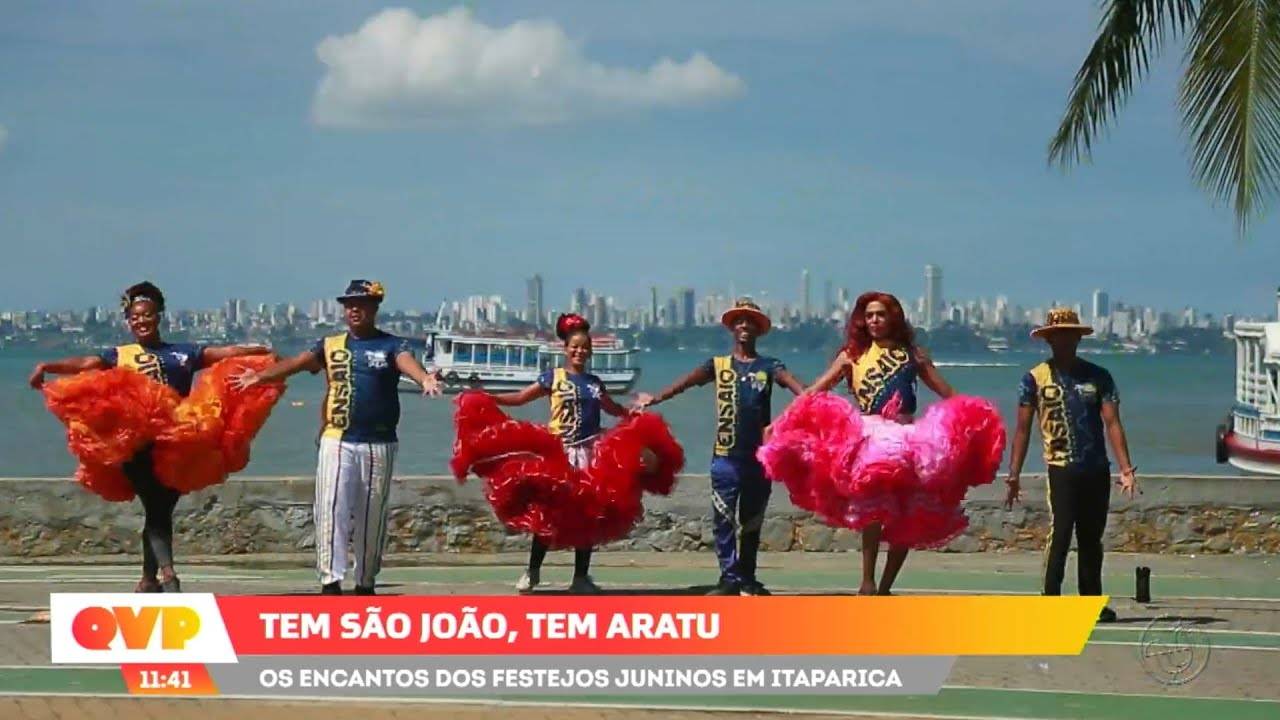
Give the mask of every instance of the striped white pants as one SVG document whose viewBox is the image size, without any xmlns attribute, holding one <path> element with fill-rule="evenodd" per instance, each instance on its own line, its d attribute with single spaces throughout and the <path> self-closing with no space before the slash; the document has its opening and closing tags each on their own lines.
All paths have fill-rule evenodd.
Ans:
<svg viewBox="0 0 1280 720">
<path fill-rule="evenodd" d="M 316 533 L 317 569 L 322 584 L 342 581 L 351 560 L 357 586 L 372 587 L 380 569 L 387 532 L 390 490 L 397 444 L 348 442 L 333 438 L 322 438 L 319 450 L 315 490 L 314 523 Z"/>
</svg>

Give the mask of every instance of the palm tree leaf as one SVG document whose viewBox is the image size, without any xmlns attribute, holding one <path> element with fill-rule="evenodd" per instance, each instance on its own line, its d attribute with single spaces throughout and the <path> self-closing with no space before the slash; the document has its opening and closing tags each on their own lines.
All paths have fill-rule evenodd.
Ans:
<svg viewBox="0 0 1280 720">
<path fill-rule="evenodd" d="M 1151 59 L 1157 54 L 1169 31 L 1180 33 L 1196 18 L 1196 0 L 1108 0 L 1095 42 L 1076 75 L 1063 118 L 1049 146 L 1049 162 L 1067 166 L 1088 157 L 1095 137 L 1115 115 L 1130 94 L 1133 87 L 1148 71 Z"/>
<path fill-rule="evenodd" d="M 1187 53 L 1187 67 L 1180 93 L 1180 103 L 1191 145 L 1193 170 L 1202 186 L 1219 201 L 1231 201 L 1242 233 L 1251 218 L 1261 211 L 1266 200 L 1276 193 L 1280 176 L 1280 0 L 1205 0 L 1191 37 Z"/>
</svg>

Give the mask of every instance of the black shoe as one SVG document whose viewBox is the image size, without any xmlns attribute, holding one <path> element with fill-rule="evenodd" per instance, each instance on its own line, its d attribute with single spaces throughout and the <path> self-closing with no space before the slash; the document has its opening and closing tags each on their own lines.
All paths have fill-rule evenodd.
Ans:
<svg viewBox="0 0 1280 720">
<path fill-rule="evenodd" d="M 357 585 L 354 590 L 354 594 L 360 596 L 372 596 L 376 594 L 374 586 L 363 586 Z"/>
<path fill-rule="evenodd" d="M 176 574 L 168 573 L 162 573 L 161 585 L 163 593 L 181 593 L 181 584 L 179 579 Z"/>
<path fill-rule="evenodd" d="M 158 580 L 154 577 L 144 577 L 137 585 L 134 590 L 134 593 L 162 593 L 162 586 Z"/>
<path fill-rule="evenodd" d="M 741 590 L 741 585 L 734 581 L 730 581 L 725 579 L 721 579 L 715 588 L 706 593 L 710 596 L 736 596 L 740 594 Z"/>
<path fill-rule="evenodd" d="M 740 588 L 740 594 L 743 596 L 770 596 L 771 592 L 759 581 L 752 580 L 742 584 Z"/>
<path fill-rule="evenodd" d="M 1098 622 L 1103 623 L 1113 623 L 1117 621 L 1117 615 L 1115 611 L 1109 607 L 1104 607 L 1100 613 Z"/>
<path fill-rule="evenodd" d="M 341 583 L 340 581 L 322 585 L 320 594 L 328 596 L 338 596 L 342 595 Z"/>
</svg>

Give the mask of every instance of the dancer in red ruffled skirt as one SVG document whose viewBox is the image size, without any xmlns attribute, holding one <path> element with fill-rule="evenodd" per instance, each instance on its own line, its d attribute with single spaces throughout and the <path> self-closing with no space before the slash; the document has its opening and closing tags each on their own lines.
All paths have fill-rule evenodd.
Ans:
<svg viewBox="0 0 1280 720">
<path fill-rule="evenodd" d="M 611 397 L 601 379 L 587 370 L 592 350 L 588 322 L 578 314 L 561 315 L 556 324 L 557 336 L 564 342 L 565 367 L 546 369 L 535 383 L 518 392 L 494 395 L 466 392 L 459 398 L 456 421 L 458 435 L 452 467 L 460 480 L 472 471 L 486 479 L 486 494 L 500 520 L 509 528 L 534 535 L 528 566 L 516 585 L 518 593 L 531 593 L 540 583 L 540 571 L 548 549 L 575 548 L 575 568 L 570 592 L 589 595 L 599 592 L 589 573 L 593 545 L 623 537 L 642 516 L 641 493 L 646 491 L 669 495 L 685 456 L 659 416 L 652 414 L 631 414 Z M 508 418 L 497 406 L 521 406 L 543 397 L 550 399 L 551 419 L 547 428 Z M 601 412 L 627 418 L 608 432 L 601 433 Z"/>
<path fill-rule="evenodd" d="M 866 293 L 858 299 L 848 321 L 847 344 L 825 374 L 773 424 L 772 435 L 758 455 L 773 479 L 786 483 L 795 505 L 816 512 L 826 523 L 862 531 L 863 570 L 860 594 L 889 594 L 910 549 L 946 544 L 968 526 L 960 504 L 968 487 L 991 482 L 1002 458 L 1005 434 L 998 412 L 989 402 L 977 398 L 957 396 L 923 350 L 914 344 L 912 331 L 896 298 L 886 293 Z M 944 398 L 915 423 L 917 380 Z M 842 379 L 846 380 L 858 406 L 825 392 Z M 883 575 L 877 585 L 875 574 L 879 544 L 883 538 L 890 546 Z"/>
<path fill-rule="evenodd" d="M 30 378 L 30 386 L 44 391 L 49 408 L 68 428 L 69 448 L 81 463 L 76 478 L 85 487 L 110 501 L 141 500 L 145 515 L 142 537 L 143 576 L 135 592 L 180 592 L 180 583 L 173 567 L 173 513 L 180 495 L 221 481 L 247 464 L 249 443 L 260 428 L 283 389 L 266 385 L 251 392 L 235 393 L 229 386 L 230 374 L 269 363 L 270 357 L 234 359 L 243 356 L 269 356 L 268 348 L 253 345 L 207 346 L 196 343 L 169 343 L 162 340 L 159 325 L 166 304 L 162 292 L 148 281 L 130 287 L 121 299 L 127 322 L 136 342 L 105 350 L 100 354 L 37 364 Z M 45 374 L 78 375 L 46 385 Z M 210 367 L 197 381 L 196 372 Z"/>
</svg>

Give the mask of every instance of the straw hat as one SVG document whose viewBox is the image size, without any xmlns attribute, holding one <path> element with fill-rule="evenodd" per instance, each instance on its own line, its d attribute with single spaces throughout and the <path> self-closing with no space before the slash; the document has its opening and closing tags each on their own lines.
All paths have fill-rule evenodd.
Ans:
<svg viewBox="0 0 1280 720">
<path fill-rule="evenodd" d="M 763 312 L 757 304 L 747 299 L 740 299 L 735 302 L 734 306 L 722 314 L 721 323 L 727 328 L 732 329 L 733 325 L 739 317 L 746 316 L 752 319 L 756 325 L 760 335 L 767 334 L 771 328 L 771 322 L 767 315 Z"/>
<path fill-rule="evenodd" d="M 1073 331 L 1083 335 L 1091 335 L 1094 331 L 1092 327 L 1081 323 L 1078 315 L 1074 310 L 1066 308 L 1055 308 L 1049 311 L 1046 323 L 1034 329 L 1030 334 L 1034 337 L 1043 337 L 1050 332 L 1063 331 Z"/>
</svg>

